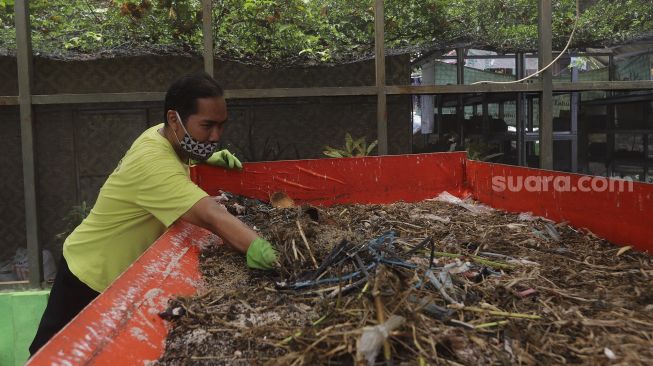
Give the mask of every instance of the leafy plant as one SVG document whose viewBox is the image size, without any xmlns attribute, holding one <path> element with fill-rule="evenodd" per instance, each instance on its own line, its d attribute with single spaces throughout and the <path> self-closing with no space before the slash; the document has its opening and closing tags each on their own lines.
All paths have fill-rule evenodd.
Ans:
<svg viewBox="0 0 653 366">
<path fill-rule="evenodd" d="M 86 201 L 82 201 L 81 205 L 77 205 L 73 206 L 63 219 L 65 223 L 65 230 L 54 237 L 59 240 L 64 240 L 73 232 L 76 227 L 80 225 L 83 220 L 87 217 L 91 210 L 93 206 L 88 205 Z"/>
<path fill-rule="evenodd" d="M 213 27 L 216 55 L 221 58 L 265 65 L 307 64 L 350 61 L 374 53 L 374 9 L 371 1 L 348 0 L 213 0 Z M 83 53 L 140 50 L 182 51 L 199 53 L 202 48 L 201 0 L 29 0 L 34 50 L 43 54 Z M 537 0 L 385 0 L 385 45 L 389 49 L 437 48 L 455 44 L 470 45 L 502 51 L 531 51 L 537 49 Z M 601 47 L 653 33 L 653 8 L 649 0 L 588 0 L 582 2 L 582 13 L 572 48 L 583 46 Z M 553 1 L 553 42 L 556 49 L 564 47 L 574 23 L 576 0 Z M 13 7 L 15 0 L 0 0 L 0 50 L 16 49 Z"/>
<path fill-rule="evenodd" d="M 353 157 L 368 156 L 378 144 L 378 140 L 373 141 L 370 145 L 367 144 L 365 136 L 357 139 L 353 139 L 349 133 L 346 133 L 344 146 L 340 148 L 336 148 L 328 146 L 329 145 L 325 146 L 325 151 L 322 153 L 327 156 L 336 158 L 349 157 Z"/>
<path fill-rule="evenodd" d="M 496 146 L 482 141 L 475 142 L 470 142 L 467 147 L 468 158 L 474 160 L 484 161 L 488 161 L 505 154 L 498 152 L 495 153 L 492 151 L 496 151 Z"/>
</svg>

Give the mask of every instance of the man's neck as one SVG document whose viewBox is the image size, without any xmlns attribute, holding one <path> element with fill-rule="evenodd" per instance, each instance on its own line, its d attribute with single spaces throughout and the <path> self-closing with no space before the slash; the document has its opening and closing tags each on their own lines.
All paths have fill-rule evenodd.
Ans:
<svg viewBox="0 0 653 366">
<path fill-rule="evenodd" d="M 170 144 L 181 161 L 187 164 L 191 163 L 189 155 L 182 150 L 181 149 L 179 141 L 173 130 L 169 125 L 165 124 L 163 128 L 158 131 L 163 137 L 167 139 Z"/>
</svg>

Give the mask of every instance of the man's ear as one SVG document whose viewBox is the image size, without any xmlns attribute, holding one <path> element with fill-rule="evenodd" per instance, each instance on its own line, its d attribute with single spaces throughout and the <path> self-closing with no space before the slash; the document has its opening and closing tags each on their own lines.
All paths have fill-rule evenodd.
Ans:
<svg viewBox="0 0 653 366">
<path fill-rule="evenodd" d="M 176 114 L 174 110 L 168 110 L 166 114 L 167 120 L 168 125 L 172 126 L 177 120 Z"/>
</svg>

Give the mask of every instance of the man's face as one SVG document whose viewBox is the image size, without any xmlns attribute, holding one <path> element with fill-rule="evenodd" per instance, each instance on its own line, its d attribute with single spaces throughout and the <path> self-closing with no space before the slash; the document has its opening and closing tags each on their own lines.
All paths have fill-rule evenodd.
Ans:
<svg viewBox="0 0 653 366">
<path fill-rule="evenodd" d="M 206 98 L 201 98 L 197 100 L 197 113 L 187 117 L 185 126 L 187 131 L 193 138 L 199 142 L 217 142 L 222 135 L 227 119 L 227 109 L 224 97 L 210 97 Z M 175 130 L 179 136 L 183 136 L 184 132 L 180 125 L 175 125 Z"/>
</svg>

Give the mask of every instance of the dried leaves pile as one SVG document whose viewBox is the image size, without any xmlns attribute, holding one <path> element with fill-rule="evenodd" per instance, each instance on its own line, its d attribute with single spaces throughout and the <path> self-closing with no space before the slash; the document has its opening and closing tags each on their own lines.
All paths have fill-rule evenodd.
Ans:
<svg viewBox="0 0 653 366">
<path fill-rule="evenodd" d="M 368 364 L 390 360 L 392 364 L 420 365 L 533 364 L 650 364 L 653 360 L 653 263 L 649 255 L 611 245 L 589 233 L 524 214 L 509 214 L 443 195 L 440 200 L 384 205 L 342 205 L 329 208 L 306 207 L 274 208 L 259 202 L 235 197 L 226 205 L 277 246 L 280 252 L 279 269 L 271 273 L 248 271 L 242 256 L 224 246 L 205 249 L 201 265 L 207 286 L 197 297 L 174 299 L 165 315 L 174 322 L 160 364 L 223 364 L 262 365 Z"/>
</svg>

